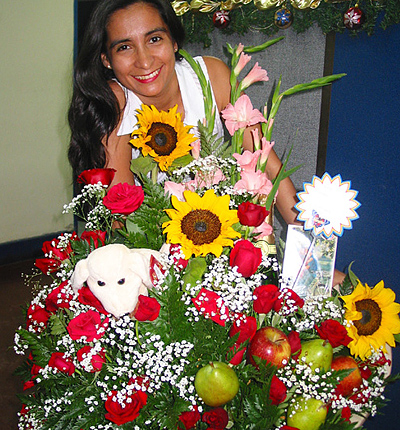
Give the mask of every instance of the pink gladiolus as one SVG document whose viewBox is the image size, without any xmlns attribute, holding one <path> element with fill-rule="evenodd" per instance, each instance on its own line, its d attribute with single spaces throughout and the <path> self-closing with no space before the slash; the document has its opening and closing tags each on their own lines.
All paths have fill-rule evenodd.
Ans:
<svg viewBox="0 0 400 430">
<path fill-rule="evenodd" d="M 248 74 L 242 81 L 240 85 L 240 89 L 243 90 L 247 88 L 254 83 L 262 81 L 268 81 L 269 79 L 267 75 L 267 71 L 263 69 L 259 66 L 257 62 L 252 69 Z"/>
<path fill-rule="evenodd" d="M 196 174 L 194 180 L 187 183 L 186 182 L 186 186 L 190 183 L 191 187 L 185 189 L 190 189 L 194 188 L 193 191 L 196 189 L 205 187 L 209 188 L 213 185 L 217 185 L 219 183 L 224 180 L 226 180 L 226 178 L 223 173 L 220 169 L 218 169 L 206 175 L 199 175 L 199 173 Z"/>
<path fill-rule="evenodd" d="M 177 197 L 179 201 L 185 201 L 184 196 L 183 198 L 183 193 L 186 189 L 184 185 L 170 181 L 166 181 L 164 184 L 164 191 L 166 195 L 167 193 L 171 196 L 173 195 Z"/>
<path fill-rule="evenodd" d="M 245 150 L 242 154 L 234 153 L 233 156 L 237 161 L 242 171 L 255 172 L 259 156 L 260 156 L 262 150 L 258 150 L 254 152 L 251 152 L 247 150 Z"/>
<path fill-rule="evenodd" d="M 236 55 L 240 55 L 243 51 L 244 47 L 245 46 L 241 43 L 240 42 L 236 49 Z"/>
<path fill-rule="evenodd" d="M 276 142 L 271 142 L 267 141 L 265 137 L 262 137 L 261 141 L 260 141 L 258 128 L 251 131 L 253 139 L 254 147 L 256 150 L 260 149 L 261 154 L 260 161 L 261 165 L 263 165 L 267 160 L 270 152 L 275 143 Z"/>
<path fill-rule="evenodd" d="M 254 228 L 253 233 L 260 233 L 254 238 L 259 239 L 260 239 L 266 236 L 268 236 L 272 234 L 273 233 L 273 229 L 271 225 L 264 221 L 262 224 L 257 227 Z"/>
<path fill-rule="evenodd" d="M 237 77 L 241 72 L 250 60 L 251 60 L 251 56 L 248 55 L 242 52 L 240 55 L 239 60 L 233 71 L 234 75 Z"/>
<path fill-rule="evenodd" d="M 225 124 L 229 132 L 232 136 L 237 130 L 260 123 L 261 122 L 266 122 L 266 120 L 259 110 L 254 109 L 249 97 L 246 95 L 241 95 L 234 105 L 234 107 L 230 102 L 227 106 L 221 113 L 225 121 Z"/>
<path fill-rule="evenodd" d="M 267 175 L 259 170 L 255 172 L 242 171 L 241 175 L 241 179 L 235 184 L 234 189 L 238 191 L 247 191 L 254 194 L 259 194 L 268 195 L 271 190 L 273 185 L 271 181 L 268 179 Z"/>
<path fill-rule="evenodd" d="M 191 148 L 191 151 L 192 155 L 195 160 L 199 159 L 201 146 L 200 141 L 200 139 L 198 139 L 191 143 L 192 150 Z"/>
</svg>

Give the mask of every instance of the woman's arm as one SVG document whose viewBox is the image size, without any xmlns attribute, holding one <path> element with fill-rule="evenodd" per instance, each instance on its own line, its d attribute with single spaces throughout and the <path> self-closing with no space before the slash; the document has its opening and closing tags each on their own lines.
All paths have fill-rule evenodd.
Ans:
<svg viewBox="0 0 400 430">
<path fill-rule="evenodd" d="M 111 186 L 121 182 L 121 184 L 125 182 L 132 185 L 134 184 L 134 176 L 130 169 L 130 164 L 132 157 L 132 145 L 128 142 L 132 139 L 129 134 L 120 136 L 117 135 L 123 116 L 123 111 L 125 104 L 125 96 L 121 88 L 117 83 L 112 81 L 110 82 L 110 86 L 117 98 L 121 111 L 120 119 L 117 126 L 110 135 L 107 140 L 103 139 L 103 143 L 106 153 L 106 162 L 105 167 L 110 168 L 114 168 L 116 172 Z"/>
</svg>

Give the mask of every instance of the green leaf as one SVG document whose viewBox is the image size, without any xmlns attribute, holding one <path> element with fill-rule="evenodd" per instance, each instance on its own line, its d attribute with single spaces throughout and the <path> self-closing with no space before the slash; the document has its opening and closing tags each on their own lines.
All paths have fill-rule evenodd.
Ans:
<svg viewBox="0 0 400 430">
<path fill-rule="evenodd" d="M 184 286 L 189 284 L 193 286 L 195 285 L 197 281 L 201 279 L 207 268 L 207 263 L 205 257 L 197 257 L 190 259 L 186 268 L 183 278 Z"/>
<path fill-rule="evenodd" d="M 134 159 L 131 160 L 131 170 L 132 172 L 140 177 L 146 176 L 148 172 L 152 171 L 152 170 L 157 164 L 152 157 L 148 156 L 144 157 L 141 154 L 138 158 Z"/>
</svg>

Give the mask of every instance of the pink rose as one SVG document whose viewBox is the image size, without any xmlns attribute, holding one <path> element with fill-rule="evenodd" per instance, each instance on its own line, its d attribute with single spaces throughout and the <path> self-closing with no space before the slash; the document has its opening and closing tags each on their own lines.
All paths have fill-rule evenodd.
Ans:
<svg viewBox="0 0 400 430">
<path fill-rule="evenodd" d="M 158 318 L 161 307 L 158 301 L 154 298 L 142 295 L 138 295 L 138 302 L 135 309 L 132 314 L 135 319 L 139 321 L 153 321 Z"/>
<path fill-rule="evenodd" d="M 96 169 L 91 169 L 83 171 L 78 177 L 77 180 L 78 183 L 87 184 L 91 184 L 93 185 L 99 182 L 103 185 L 109 186 L 114 178 L 116 170 L 111 168 L 94 168 Z"/>
<path fill-rule="evenodd" d="M 67 373 L 70 377 L 75 371 L 75 367 L 71 359 L 72 358 L 65 357 L 65 354 L 62 352 L 56 352 L 52 354 L 48 364 L 50 367 L 54 368 L 63 373 Z"/>
<path fill-rule="evenodd" d="M 140 207 L 143 202 L 144 198 L 144 192 L 141 186 L 131 185 L 124 183 L 118 183 L 109 189 L 107 195 L 103 198 L 103 202 L 106 207 L 111 210 L 112 213 L 116 213 L 124 215 L 128 215 L 136 210 Z"/>
<path fill-rule="evenodd" d="M 237 241 L 234 246 L 230 253 L 230 266 L 232 267 L 237 266 L 238 272 L 247 278 L 254 274 L 257 270 L 261 262 L 262 258 L 262 254 L 261 249 L 254 246 L 250 241 L 241 239 Z"/>
<path fill-rule="evenodd" d="M 102 323 L 100 314 L 98 312 L 91 310 L 88 311 L 80 314 L 76 317 L 71 320 L 67 326 L 67 330 L 70 336 L 74 340 L 78 340 L 85 336 L 87 342 L 91 342 L 95 339 L 99 339 L 104 335 L 106 327 L 108 326 L 108 316 Z"/>
</svg>

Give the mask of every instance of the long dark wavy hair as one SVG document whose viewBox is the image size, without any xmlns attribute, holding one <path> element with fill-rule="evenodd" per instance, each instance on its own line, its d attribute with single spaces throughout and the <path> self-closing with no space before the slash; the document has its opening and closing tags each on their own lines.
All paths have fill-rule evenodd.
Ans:
<svg viewBox="0 0 400 430">
<path fill-rule="evenodd" d="M 89 21 L 76 62 L 74 72 L 73 94 L 68 114 L 68 119 L 71 131 L 71 139 L 68 153 L 68 157 L 76 178 L 84 170 L 104 167 L 106 160 L 105 150 L 102 140 L 107 141 L 110 135 L 117 125 L 121 114 L 117 99 L 107 82 L 114 77 L 113 71 L 105 67 L 101 60 L 101 54 L 106 53 L 107 25 L 112 15 L 117 11 L 136 3 L 143 3 L 153 6 L 159 13 L 169 30 L 172 38 L 179 48 L 182 46 L 184 38 L 184 29 L 168 0 L 100 0 L 96 6 Z"/>
</svg>

